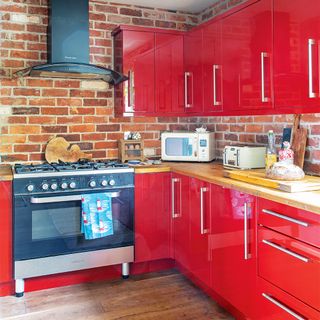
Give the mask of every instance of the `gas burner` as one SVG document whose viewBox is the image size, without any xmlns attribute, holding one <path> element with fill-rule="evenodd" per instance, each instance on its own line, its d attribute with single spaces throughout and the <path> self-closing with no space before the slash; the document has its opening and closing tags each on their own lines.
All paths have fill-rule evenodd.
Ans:
<svg viewBox="0 0 320 320">
<path fill-rule="evenodd" d="M 52 172 L 56 171 L 56 170 L 52 165 L 48 164 L 35 164 L 37 165 L 32 164 L 28 165 L 16 164 L 15 167 L 15 172 L 19 174 L 30 173 Z"/>
</svg>

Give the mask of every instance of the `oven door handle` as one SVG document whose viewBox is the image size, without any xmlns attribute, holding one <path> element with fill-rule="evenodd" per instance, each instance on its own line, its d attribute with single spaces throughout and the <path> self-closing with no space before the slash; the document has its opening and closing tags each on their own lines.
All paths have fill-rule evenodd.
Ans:
<svg viewBox="0 0 320 320">
<path fill-rule="evenodd" d="M 64 195 L 66 196 L 62 196 L 42 197 L 39 198 L 35 197 L 31 197 L 31 203 L 35 204 L 52 203 L 70 201 L 81 201 L 82 195 Z M 116 198 L 120 196 L 120 191 L 116 192 L 108 192 L 107 194 L 112 198 Z"/>
</svg>

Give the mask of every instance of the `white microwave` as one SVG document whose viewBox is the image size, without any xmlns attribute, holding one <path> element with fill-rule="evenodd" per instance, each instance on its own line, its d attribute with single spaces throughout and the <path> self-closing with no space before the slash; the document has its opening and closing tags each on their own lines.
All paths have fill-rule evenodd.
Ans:
<svg viewBox="0 0 320 320">
<path fill-rule="evenodd" d="M 163 132 L 161 135 L 161 154 L 162 160 L 173 161 L 183 161 L 204 162 L 208 162 L 212 161 L 215 157 L 215 140 L 213 132 Z"/>
</svg>

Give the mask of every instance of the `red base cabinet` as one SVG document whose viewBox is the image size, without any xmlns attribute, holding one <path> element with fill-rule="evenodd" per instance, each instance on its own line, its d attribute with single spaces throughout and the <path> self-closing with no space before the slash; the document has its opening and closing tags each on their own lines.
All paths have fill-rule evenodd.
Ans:
<svg viewBox="0 0 320 320">
<path fill-rule="evenodd" d="M 172 221 L 170 213 L 170 190 L 171 174 L 169 173 L 148 173 L 135 175 L 135 262 L 143 262 L 169 258 L 172 256 L 171 249 L 171 235 Z"/>
<path fill-rule="evenodd" d="M 255 197 L 235 190 L 225 188 L 215 185 L 211 185 L 212 208 L 211 229 L 212 267 L 212 287 L 215 292 L 222 297 L 249 319 L 255 319 L 256 307 L 254 302 L 256 297 L 256 261 L 255 218 L 255 211 L 256 201 Z"/>
<path fill-rule="evenodd" d="M 1 225 L 0 240 L 1 244 L 0 255 L 0 296 L 2 296 L 10 294 L 13 286 L 12 283 L 13 279 L 12 278 L 12 204 L 12 188 L 11 181 L 0 181 L 0 192 L 1 214 Z"/>
</svg>

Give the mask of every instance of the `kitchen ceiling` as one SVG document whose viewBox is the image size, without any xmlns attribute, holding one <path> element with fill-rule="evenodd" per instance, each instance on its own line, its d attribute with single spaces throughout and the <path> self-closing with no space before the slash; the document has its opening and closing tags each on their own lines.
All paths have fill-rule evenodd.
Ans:
<svg viewBox="0 0 320 320">
<path fill-rule="evenodd" d="M 114 0 L 111 2 L 125 4 L 136 5 L 155 8 L 159 8 L 173 10 L 185 11 L 193 13 L 198 13 L 207 8 L 214 3 L 219 0 L 173 0 L 175 1 L 169 0 L 160 0 L 162 1 L 156 0 Z"/>
</svg>

